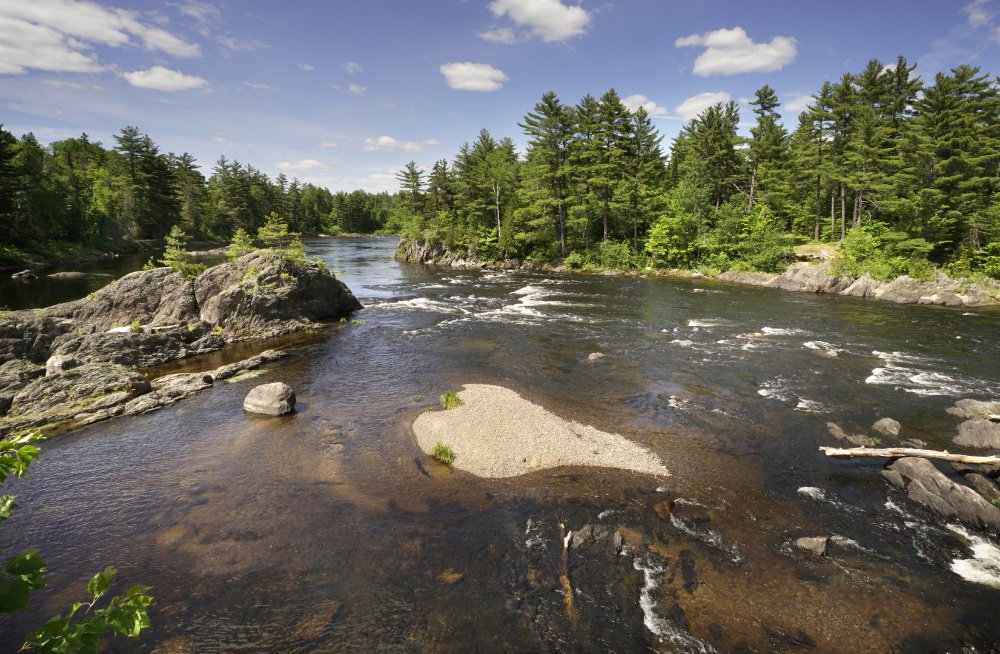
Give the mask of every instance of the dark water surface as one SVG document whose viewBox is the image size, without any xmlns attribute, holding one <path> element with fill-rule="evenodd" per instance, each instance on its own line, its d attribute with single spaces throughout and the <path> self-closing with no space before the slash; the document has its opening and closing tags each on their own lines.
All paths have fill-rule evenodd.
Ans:
<svg viewBox="0 0 1000 654">
<path fill-rule="evenodd" d="M 9 484 L 21 507 L 0 531 L 2 551 L 39 546 L 50 566 L 50 589 L 33 596 L 31 612 L 0 621 L 0 651 L 14 651 L 23 633 L 80 598 L 88 576 L 108 564 L 119 568 L 117 592 L 137 581 L 153 586 L 152 628 L 138 641 L 111 640 L 106 651 L 221 652 L 405 651 L 918 652 L 999 651 L 1000 553 L 994 542 L 928 518 L 879 478 L 880 461 L 827 461 L 817 446 L 831 444 L 827 421 L 859 434 L 882 416 L 900 420 L 905 435 L 947 449 L 960 420 L 944 412 L 957 398 L 1000 398 L 1000 312 L 906 306 L 693 281 L 439 269 L 394 263 L 394 239 L 311 240 L 308 251 L 324 258 L 366 306 L 355 318 L 318 336 L 288 340 L 294 356 L 271 365 L 257 380 L 224 383 L 160 412 L 97 425 L 52 439 L 26 478 Z M 656 479 L 615 470 L 561 469 L 503 481 L 481 480 L 436 463 L 421 453 L 408 426 L 415 416 L 464 383 L 501 384 L 565 417 L 625 435 L 658 453 L 674 475 Z M 620 530 L 628 544 L 618 557 L 573 550 L 568 569 L 580 618 L 567 618 L 560 589 L 560 521 L 570 530 L 588 524 Z M 300 402 L 295 416 L 266 420 L 245 416 L 241 399 L 254 384 L 281 380 L 293 386 Z M 829 558 L 806 556 L 790 545 L 804 535 L 834 535 Z M 651 508 L 665 499 L 677 502 L 666 520 Z M 216 365 L 205 359 L 185 364 L 190 371 Z"/>
</svg>

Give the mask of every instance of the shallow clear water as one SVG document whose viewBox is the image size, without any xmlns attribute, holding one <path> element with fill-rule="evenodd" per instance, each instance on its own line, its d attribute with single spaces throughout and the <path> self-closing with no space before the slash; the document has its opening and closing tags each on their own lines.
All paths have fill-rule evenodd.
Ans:
<svg viewBox="0 0 1000 654">
<path fill-rule="evenodd" d="M 25 631 L 79 598 L 87 576 L 106 565 L 118 566 L 120 589 L 139 581 L 154 586 L 153 627 L 138 641 L 112 640 L 106 651 L 792 651 L 957 651 L 964 643 L 986 652 L 1000 640 L 999 589 L 959 577 L 956 562 L 999 551 L 993 541 L 939 524 L 882 482 L 877 461 L 830 461 L 816 449 L 833 442 L 824 425 L 831 420 L 854 434 L 885 415 L 901 421 L 904 434 L 947 449 L 959 420 L 944 412 L 956 399 L 1000 397 L 1000 312 L 904 306 L 697 281 L 452 270 L 395 263 L 393 239 L 310 240 L 308 253 L 325 258 L 367 308 L 321 335 L 289 338 L 294 356 L 271 365 L 257 380 L 224 383 L 160 412 L 98 425 L 54 438 L 26 478 L 11 484 L 22 508 L 0 530 L 2 552 L 37 545 L 50 565 L 50 589 L 35 596 L 30 612 L 0 622 L 0 649 L 11 650 Z M 504 481 L 480 480 L 435 463 L 420 452 L 408 427 L 414 416 L 463 383 L 501 384 L 565 417 L 629 436 L 660 455 L 674 474 L 665 480 L 612 470 L 562 469 Z M 560 588 L 560 521 L 573 530 L 590 523 L 618 529 L 628 545 L 618 558 L 573 550 L 568 569 L 580 618 L 567 618 Z M 241 398 L 256 383 L 282 380 L 294 386 L 300 403 L 294 416 L 269 421 L 242 413 Z M 806 557 L 789 546 L 797 536 L 835 535 L 829 558 Z M 182 364 L 189 371 L 213 366 L 240 351 Z M 668 520 L 652 509 L 667 498 L 677 503 Z"/>
</svg>

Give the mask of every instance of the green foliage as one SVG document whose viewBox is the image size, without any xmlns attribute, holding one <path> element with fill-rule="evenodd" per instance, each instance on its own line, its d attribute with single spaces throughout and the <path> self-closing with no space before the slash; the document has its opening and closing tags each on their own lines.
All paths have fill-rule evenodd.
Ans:
<svg viewBox="0 0 1000 654">
<path fill-rule="evenodd" d="M 203 272 L 206 268 L 205 264 L 195 263 L 192 256 L 187 251 L 187 236 L 178 225 L 174 225 L 166 239 L 166 246 L 161 263 L 179 273 L 188 279 L 193 279 Z"/>
<path fill-rule="evenodd" d="M 1000 279 L 1000 240 L 989 244 L 975 251 L 972 255 L 972 270 L 982 273 L 995 279 Z"/>
<path fill-rule="evenodd" d="M 26 639 L 23 649 L 36 652 L 83 653 L 96 652 L 101 635 L 108 632 L 129 637 L 137 637 L 142 629 L 149 626 L 148 608 L 153 599 L 145 586 L 135 585 L 120 597 L 112 597 L 103 608 L 96 608 L 99 600 L 108 593 L 111 578 L 115 573 L 114 568 L 109 567 L 95 575 L 88 584 L 87 590 L 91 597 L 91 601 L 74 603 L 70 611 L 65 617 L 57 615 Z M 7 561 L 0 576 L 0 616 L 27 608 L 31 592 L 46 587 L 45 573 L 47 568 L 37 549 L 30 548 L 20 552 Z M 22 477 L 31 462 L 38 461 L 39 449 L 31 443 L 40 439 L 39 435 L 29 434 L 0 441 L 0 484 L 11 475 Z M 0 498 L 0 521 L 7 520 L 16 506 L 13 496 L 5 495 Z"/>
<path fill-rule="evenodd" d="M 141 331 L 141 323 L 138 321 L 131 321 L 129 325 L 130 331 L 133 333 L 137 333 Z"/>
<path fill-rule="evenodd" d="M 263 243 L 265 247 L 271 248 L 282 251 L 284 256 L 287 260 L 300 262 L 305 261 L 304 246 L 298 233 L 290 232 L 286 221 L 273 211 L 265 218 L 265 224 L 257 230 L 257 239 Z"/>
<path fill-rule="evenodd" d="M 564 258 L 563 264 L 567 267 L 574 270 L 578 270 L 585 267 L 586 263 L 585 257 L 577 251 L 573 251 Z"/>
<path fill-rule="evenodd" d="M 149 626 L 148 609 L 153 599 L 148 593 L 150 588 L 140 585 L 131 586 L 121 597 L 112 597 L 105 607 L 94 609 L 98 602 L 108 592 L 111 579 L 116 572 L 113 567 L 109 567 L 93 576 L 86 589 L 91 596 L 90 602 L 75 602 L 66 616 L 57 615 L 28 637 L 25 643 L 27 649 L 37 652 L 77 652 L 85 654 L 95 653 L 102 634 L 109 632 L 116 636 L 137 637 L 143 629 Z"/>
<path fill-rule="evenodd" d="M 463 403 L 455 391 L 448 391 L 440 396 L 440 404 L 445 409 L 451 409 L 462 405 Z"/>
<path fill-rule="evenodd" d="M 231 261 L 235 260 L 255 250 L 255 248 L 252 237 L 240 226 L 234 233 L 227 251 L 227 258 Z"/>
<path fill-rule="evenodd" d="M 158 267 L 155 262 L 152 255 L 145 263 L 142 268 L 144 270 L 153 270 Z"/>
<path fill-rule="evenodd" d="M 455 459 L 455 454 L 451 447 L 442 442 L 437 442 L 434 447 L 431 453 L 431 457 L 445 464 L 451 464 Z"/>
<path fill-rule="evenodd" d="M 853 277 L 869 274 L 873 279 L 889 280 L 906 273 L 917 280 L 926 281 L 933 277 L 934 269 L 926 257 L 933 246 L 922 238 L 910 238 L 906 233 L 888 230 L 884 224 L 875 224 L 850 230 L 833 262 L 833 271 L 839 275 Z"/>
</svg>

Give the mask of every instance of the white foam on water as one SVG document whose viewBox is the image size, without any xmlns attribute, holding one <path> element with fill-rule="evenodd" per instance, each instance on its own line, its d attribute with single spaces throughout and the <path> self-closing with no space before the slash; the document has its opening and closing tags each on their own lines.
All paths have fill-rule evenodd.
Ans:
<svg viewBox="0 0 1000 654">
<path fill-rule="evenodd" d="M 823 413 L 829 411 L 829 407 L 819 402 L 805 399 L 799 398 L 795 410 L 804 412 L 815 413 Z"/>
<path fill-rule="evenodd" d="M 817 341 L 807 341 L 803 343 L 803 346 L 809 349 L 824 352 L 838 353 L 844 351 L 829 343 L 824 341 L 815 340 Z"/>
<path fill-rule="evenodd" d="M 768 335 L 796 335 L 805 333 L 803 330 L 795 328 L 779 328 L 766 326 L 761 328 L 761 332 Z"/>
<path fill-rule="evenodd" d="M 946 524 L 947 528 L 965 541 L 970 549 L 972 556 L 968 558 L 955 558 L 949 567 L 952 571 L 968 581 L 1000 589 L 1000 548 L 992 541 L 972 533 L 955 524 Z"/>
<path fill-rule="evenodd" d="M 961 397 L 971 394 L 996 393 L 1000 387 L 995 382 L 958 376 L 926 369 L 931 361 L 917 356 L 901 352 L 883 352 L 875 350 L 872 354 L 884 360 L 884 365 L 874 368 L 871 373 L 865 380 L 866 384 L 891 386 L 899 390 L 922 396 L 942 396 Z"/>
<path fill-rule="evenodd" d="M 678 517 L 675 513 L 671 513 L 670 517 L 670 521 L 673 526 L 684 533 L 697 539 L 712 547 L 721 551 L 727 554 L 733 563 L 739 563 L 744 559 L 736 546 L 725 543 L 722 537 L 718 532 L 709 529 L 703 530 L 698 529 L 683 519 Z"/>
<path fill-rule="evenodd" d="M 798 400 L 797 396 L 788 389 L 788 383 L 780 377 L 763 382 L 758 388 L 757 393 L 763 397 L 786 402 L 790 402 L 794 400 Z"/>
<path fill-rule="evenodd" d="M 720 321 L 715 320 L 689 319 L 688 324 L 689 327 L 700 328 L 712 328 L 717 327 L 722 325 L 723 323 Z"/>
<path fill-rule="evenodd" d="M 801 487 L 797 489 L 797 493 L 811 498 L 818 501 L 828 501 L 825 492 L 821 489 L 817 487 Z"/>
<path fill-rule="evenodd" d="M 660 616 L 655 612 L 656 604 L 655 596 L 659 583 L 659 577 L 665 569 L 648 561 L 641 561 L 638 557 L 633 560 L 634 569 L 643 573 L 644 579 L 644 585 L 640 591 L 639 604 L 644 616 L 644 625 L 662 642 L 668 643 L 683 652 L 707 654 L 718 652 L 713 647 Z"/>
<path fill-rule="evenodd" d="M 440 313 L 456 313 L 460 312 L 460 308 L 443 302 L 424 297 L 417 297 L 410 299 L 392 302 L 383 302 L 371 305 L 367 308 L 371 309 L 394 310 L 407 310 L 430 311 Z"/>
</svg>

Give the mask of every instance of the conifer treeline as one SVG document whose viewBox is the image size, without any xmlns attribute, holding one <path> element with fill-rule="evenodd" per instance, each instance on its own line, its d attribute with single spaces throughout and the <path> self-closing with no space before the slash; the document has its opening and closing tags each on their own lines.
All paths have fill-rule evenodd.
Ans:
<svg viewBox="0 0 1000 654">
<path fill-rule="evenodd" d="M 89 140 L 87 134 L 42 146 L 31 133 L 18 139 L 0 126 L 0 225 L 0 245 L 37 246 L 45 242 L 106 243 L 129 239 L 161 239 L 177 224 L 191 237 L 205 239 L 228 239 L 239 227 L 253 234 L 272 211 L 283 217 L 292 230 L 305 233 L 336 232 L 372 232 L 384 225 L 392 200 L 388 194 L 340 193 L 279 175 L 273 180 L 254 167 L 220 157 L 207 180 L 190 154 L 163 154 L 149 136 L 130 125 L 113 137 L 115 143 L 111 150 Z"/>
<path fill-rule="evenodd" d="M 484 257 L 526 257 L 617 265 L 642 262 L 665 266 L 779 270 L 789 258 L 789 236 L 832 242 L 845 240 L 840 266 L 884 277 L 903 273 L 926 274 L 932 263 L 965 272 L 980 270 L 1000 277 L 1000 86 L 977 68 L 962 65 L 925 84 L 902 56 L 891 67 L 874 59 L 860 72 L 823 85 L 791 133 L 780 122 L 778 96 L 765 84 L 750 102 L 754 121 L 748 137 L 739 136 L 740 112 L 735 102 L 712 105 L 684 126 L 664 157 L 658 132 L 643 108 L 631 113 L 612 89 L 598 99 L 586 95 L 575 107 L 563 104 L 554 93 L 546 93 L 519 125 L 529 140 L 524 158 L 517 157 L 510 139 L 496 140 L 484 129 L 472 145 L 463 145 L 452 163 L 437 161 L 426 175 L 413 161 L 398 175 L 402 189 L 392 227 L 411 237 L 439 239 L 459 247 L 473 247 Z"/>
</svg>

